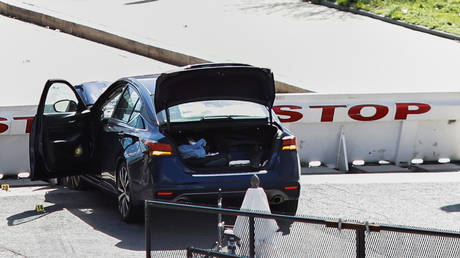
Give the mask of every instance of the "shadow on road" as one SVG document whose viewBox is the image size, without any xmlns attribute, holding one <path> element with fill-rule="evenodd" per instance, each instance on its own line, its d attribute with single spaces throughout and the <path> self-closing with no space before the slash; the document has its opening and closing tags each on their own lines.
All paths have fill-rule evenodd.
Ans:
<svg viewBox="0 0 460 258">
<path fill-rule="evenodd" d="M 7 218 L 8 226 L 15 226 L 40 219 L 54 212 L 66 210 L 74 215 L 89 225 L 96 230 L 115 238 L 120 241 L 115 246 L 125 249 L 138 251 L 145 250 L 144 225 L 143 221 L 129 224 L 121 221 L 117 209 L 115 198 L 96 190 L 82 191 L 75 191 L 64 188 L 58 188 L 45 194 L 45 202 L 53 205 L 46 206 L 44 212 L 37 212 L 34 210 L 28 210 L 11 216 Z M 152 225 L 152 250 L 182 250 L 190 246 L 205 248 L 210 248 L 216 240 L 216 215 L 160 209 L 152 209 L 153 218 Z"/>
<path fill-rule="evenodd" d="M 325 20 L 334 17 L 338 19 L 344 20 L 350 17 L 350 14 L 321 6 L 303 2 L 287 2 L 273 3 L 246 2 L 238 4 L 240 10 L 245 11 L 253 11 L 262 13 L 268 15 L 275 14 L 279 14 L 285 17 L 291 17 L 296 19 L 309 20 Z"/>
<path fill-rule="evenodd" d="M 116 199 L 97 190 L 76 191 L 61 187 L 45 186 L 36 190 L 51 190 L 45 193 L 45 208 L 43 212 L 38 212 L 34 210 L 27 210 L 7 217 L 7 226 L 17 226 L 29 222 L 38 220 L 56 212 L 62 215 L 56 214 L 53 219 L 58 219 L 66 217 L 63 213 L 69 212 L 90 226 L 95 230 L 119 240 L 115 245 L 116 247 L 134 251 L 145 251 L 144 221 L 129 224 L 121 221 L 117 209 Z M 217 216 L 213 214 L 190 212 L 153 208 L 151 226 L 151 248 L 159 257 L 168 254 L 181 255 L 188 246 L 209 249 L 217 240 Z M 284 235 L 288 234 L 292 222 L 284 223 L 278 223 Z M 222 216 L 227 225 L 234 224 L 235 216 Z M 76 226 L 72 228 L 77 235 L 80 229 Z M 93 236 L 89 234 L 88 241 Z"/>
<path fill-rule="evenodd" d="M 460 204 L 452 204 L 454 205 L 449 205 L 441 207 L 440 209 L 446 212 L 460 212 Z"/>
<path fill-rule="evenodd" d="M 159 0 L 140 0 L 142 1 L 137 1 L 125 3 L 125 5 L 130 5 L 141 4 L 153 2 L 157 1 Z"/>
</svg>

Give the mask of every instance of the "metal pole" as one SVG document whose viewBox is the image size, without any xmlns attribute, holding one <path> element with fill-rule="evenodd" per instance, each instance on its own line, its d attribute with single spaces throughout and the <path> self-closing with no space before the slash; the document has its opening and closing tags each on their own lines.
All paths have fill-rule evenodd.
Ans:
<svg viewBox="0 0 460 258">
<path fill-rule="evenodd" d="M 217 247 L 219 251 L 222 249 L 223 243 L 223 235 L 224 231 L 222 223 L 222 214 L 220 213 L 218 213 L 217 220 L 218 242 L 218 247 Z M 218 204 L 217 202 L 218 208 L 222 208 L 222 190 L 220 187 L 218 190 Z"/>
<path fill-rule="evenodd" d="M 356 257 L 359 258 L 365 258 L 365 230 L 361 229 L 356 229 Z"/>
<path fill-rule="evenodd" d="M 145 223 L 145 240 L 146 252 L 146 256 L 147 258 L 151 258 L 151 235 L 150 228 L 151 230 L 150 221 L 150 208 L 147 201 L 145 201 L 144 205 Z"/>
<path fill-rule="evenodd" d="M 254 218 L 253 216 L 249 216 L 249 256 L 252 258 L 256 257 L 255 256 L 255 233 Z"/>
</svg>

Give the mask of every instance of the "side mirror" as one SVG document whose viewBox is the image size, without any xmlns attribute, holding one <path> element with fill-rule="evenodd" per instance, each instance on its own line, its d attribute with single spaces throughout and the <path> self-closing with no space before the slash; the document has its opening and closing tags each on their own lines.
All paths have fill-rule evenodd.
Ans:
<svg viewBox="0 0 460 258">
<path fill-rule="evenodd" d="M 55 112 L 76 112 L 77 110 L 78 104 L 75 102 L 76 101 L 64 99 L 66 100 L 61 100 L 56 102 L 53 106 Z"/>
</svg>

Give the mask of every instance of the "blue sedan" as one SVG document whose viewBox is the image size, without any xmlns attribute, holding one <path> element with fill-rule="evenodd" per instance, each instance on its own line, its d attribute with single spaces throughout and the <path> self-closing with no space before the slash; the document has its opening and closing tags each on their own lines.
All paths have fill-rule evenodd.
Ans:
<svg viewBox="0 0 460 258">
<path fill-rule="evenodd" d="M 223 199 L 241 201 L 253 175 L 257 174 L 273 208 L 281 212 L 296 213 L 300 189 L 299 179 L 300 168 L 295 137 L 282 126 L 272 110 L 275 94 L 273 74 L 270 70 L 242 64 L 200 64 L 180 68 L 166 73 L 123 78 L 110 85 L 104 82 L 97 82 L 74 86 L 63 80 L 49 80 L 45 85 L 30 134 L 30 160 L 33 180 L 56 178 L 61 178 L 75 189 L 89 183 L 114 195 L 118 201 L 118 209 L 123 220 L 130 221 L 136 218 L 145 199 L 150 199 L 197 203 L 216 201 L 218 189 L 222 189 Z"/>
</svg>

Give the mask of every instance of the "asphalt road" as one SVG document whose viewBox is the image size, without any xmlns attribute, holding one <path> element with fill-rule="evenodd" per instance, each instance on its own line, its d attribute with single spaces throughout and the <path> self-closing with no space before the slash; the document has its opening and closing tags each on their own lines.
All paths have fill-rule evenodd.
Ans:
<svg viewBox="0 0 460 258">
<path fill-rule="evenodd" d="M 92 190 L 81 192 L 46 185 L 20 187 L 0 192 L 0 257 L 144 257 L 144 231 L 142 223 L 126 224 L 119 220 L 115 200 L 98 191 Z M 317 175 L 302 176 L 302 193 L 298 215 L 364 220 L 380 223 L 389 223 L 454 230 L 460 230 L 460 173 L 407 174 Z M 66 78 L 76 83 L 88 80 L 112 80 L 127 75 L 155 72 L 171 67 L 160 63 L 63 34 L 0 16 L 0 25 L 3 33 L 2 44 L 0 67 L 4 79 L 0 101 L 4 105 L 35 104 L 42 88 L 37 82 L 44 82 L 47 78 L 58 77 Z M 402 47 L 392 40 L 390 47 L 381 52 L 370 40 L 383 38 L 368 36 L 359 42 L 360 51 L 344 51 L 340 49 L 351 49 L 358 37 L 341 48 L 335 48 L 341 33 L 329 40 L 320 39 L 316 33 L 299 41 L 294 45 L 310 44 L 308 59 L 298 55 L 298 62 L 324 57 L 324 51 L 334 49 L 332 57 L 324 58 L 322 62 L 309 62 L 304 66 L 274 65 L 281 75 L 291 69 L 294 74 L 305 74 L 298 69 L 310 71 L 309 79 L 296 78 L 305 85 L 317 85 L 323 92 L 336 91 L 336 85 L 347 85 L 347 81 L 359 80 L 359 85 L 350 90 L 361 90 L 360 86 L 371 85 L 378 89 L 380 85 L 396 85 L 385 89 L 392 91 L 400 85 L 415 85 L 420 81 L 425 90 L 432 90 L 433 80 L 424 77 L 429 75 L 436 79 L 436 85 L 442 84 L 441 79 L 447 82 L 457 82 L 444 74 L 456 74 L 449 71 L 459 59 L 451 58 L 446 62 L 441 62 L 454 47 L 457 52 L 459 46 L 441 39 L 440 47 L 431 47 L 439 43 L 430 36 L 419 36 L 398 28 L 393 38 L 402 37 L 407 33 L 414 38 L 417 44 L 404 43 L 401 52 L 394 52 Z M 152 246 L 156 257 L 183 257 L 183 249 L 188 246 L 208 248 L 215 240 L 215 216 L 160 210 L 155 210 Z M 242 22 L 254 19 L 254 11 L 265 24 L 275 23 L 280 18 L 287 27 L 297 25 L 310 30 L 316 26 L 305 26 L 301 20 L 308 16 L 310 24 L 328 23 L 322 19 L 331 15 L 336 19 L 329 26 L 343 28 L 351 24 L 353 28 L 365 18 L 334 17 L 328 10 L 311 15 L 316 9 L 302 9 L 297 5 L 285 4 L 276 6 L 262 5 L 258 8 L 249 3 L 245 3 L 236 9 L 244 10 Z M 291 226 L 291 233 L 283 238 L 284 248 L 301 253 L 304 249 L 315 247 L 334 250 L 347 257 L 353 244 L 351 233 L 338 234 L 324 231 L 313 226 L 299 226 L 295 224 Z M 339 75 L 350 71 L 334 69 L 338 81 L 332 81 L 322 84 L 317 83 L 319 79 L 333 78 L 324 74 L 331 70 L 331 65 L 353 69 L 357 67 L 369 69 L 346 77 Z M 363 74 L 371 74 L 372 70 L 379 74 L 384 71 L 393 75 L 394 84 L 384 81 L 359 77 Z M 206 28 L 200 29 L 200 20 L 184 30 L 183 21 L 178 19 L 176 31 L 185 30 L 186 34 L 173 34 L 186 39 L 190 30 L 202 31 L 207 35 Z M 276 56 L 269 56 L 265 59 L 240 59 L 253 63 L 278 62 L 282 58 L 273 51 Z M 409 67 L 415 67 L 417 81 L 411 84 L 411 76 L 404 77 Z M 243 46 L 224 50 L 215 48 L 216 52 L 209 54 L 238 52 Z M 171 7 L 167 1 L 157 1 L 163 6 L 156 11 L 168 14 L 167 9 Z M 38 204 L 44 205 L 45 212 L 37 212 L 33 209 Z M 359 66 L 354 56 L 365 57 L 363 65 Z M 443 84 L 436 89 L 449 89 L 452 84 Z M 235 8 L 227 6 L 225 13 L 231 14 Z M 322 51 L 317 51 L 323 42 L 328 42 Z M 195 42 L 190 46 L 198 46 L 202 49 L 209 49 Z M 369 54 L 378 52 L 378 56 L 367 59 Z M 345 53 L 354 55 L 342 58 L 337 55 Z M 439 67 L 427 73 L 430 65 Z M 348 65 L 330 60 L 346 62 L 354 61 Z M 142 16 L 152 15 L 146 9 Z M 414 58 L 414 62 L 399 62 Z M 142 34 L 147 26 L 136 32 Z M 341 19 L 352 23 L 339 23 Z M 271 10 L 279 10 L 271 16 Z M 213 47 L 220 44 L 209 42 Z M 175 42 L 186 42 L 180 38 Z M 272 47 L 265 44 L 262 49 Z M 291 33 L 297 39 L 298 34 Z"/>
<path fill-rule="evenodd" d="M 145 43 L 195 56 L 216 62 L 242 62 L 271 68 L 275 74 L 275 79 L 300 87 L 323 93 L 345 92 L 349 93 L 458 91 L 458 67 L 460 67 L 460 48 L 458 42 L 437 37 L 358 15 L 348 13 L 298 0 L 178 0 L 158 1 L 102 0 L 98 1 L 78 0 L 2 0 L 8 3 L 93 27 Z"/>
<path fill-rule="evenodd" d="M 8 192 L 0 190 L 0 257 L 144 257 L 144 231 L 142 223 L 127 224 L 120 221 L 116 208 L 115 200 L 96 190 L 75 191 L 59 187 L 40 186 L 11 188 Z M 373 174 L 333 175 L 302 175 L 302 193 L 298 214 L 347 219 L 368 220 L 372 222 L 389 223 L 455 230 L 460 230 L 458 222 L 460 218 L 460 172 L 449 173 Z M 216 216 L 161 210 L 154 210 L 154 215 L 152 248 L 154 257 L 184 257 L 184 247 L 191 246 L 207 248 L 216 240 L 215 226 Z M 345 231 L 339 234 L 337 230 L 319 228 L 318 226 L 293 224 L 288 235 L 281 237 L 281 249 L 294 257 L 309 251 L 312 256 L 332 256 L 320 251 L 335 252 L 335 257 L 345 257 L 352 256 L 354 241 L 354 233 Z M 36 204 L 44 204 L 45 212 L 34 211 Z M 322 243 L 328 242 L 328 249 Z"/>
<path fill-rule="evenodd" d="M 157 73 L 174 68 L 173 66 L 140 56 L 92 42 L 62 33 L 6 17 L 0 15 L 0 26 L 2 35 L 0 46 L 0 69 L 2 77 L 0 100 L 0 106 L 37 105 L 46 81 L 50 79 L 64 79 L 74 84 L 91 81 L 113 81 L 126 76 Z"/>
<path fill-rule="evenodd" d="M 460 231 L 460 226 L 458 222 L 460 218 L 460 172 L 417 173 L 408 173 L 357 174 L 329 175 L 316 175 L 302 176 L 302 196 L 299 214 L 306 214 L 314 216 L 350 219 L 380 223 L 388 223 L 393 224 Z"/>
</svg>

